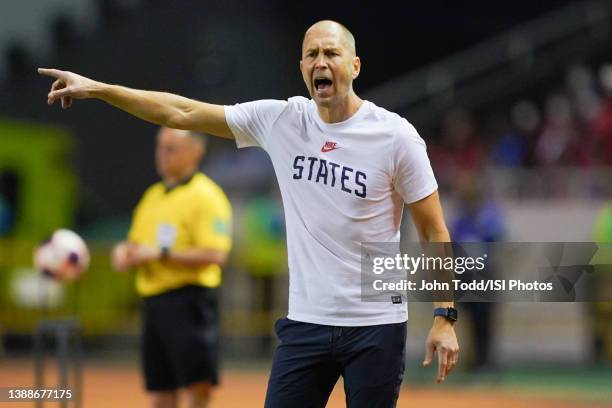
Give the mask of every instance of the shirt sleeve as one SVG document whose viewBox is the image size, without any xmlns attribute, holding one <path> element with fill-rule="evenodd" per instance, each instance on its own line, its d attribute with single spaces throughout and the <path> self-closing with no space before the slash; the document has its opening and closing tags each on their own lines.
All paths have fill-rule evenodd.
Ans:
<svg viewBox="0 0 612 408">
<path fill-rule="evenodd" d="M 438 186 L 426 151 L 426 144 L 419 135 L 415 128 L 404 119 L 398 133 L 394 139 L 393 150 L 393 184 L 394 188 L 401 196 L 405 203 L 409 204 L 420 200 L 428 196 L 437 190 Z"/>
<path fill-rule="evenodd" d="M 202 200 L 193 220 L 193 242 L 196 247 L 201 248 L 217 250 L 228 252 L 231 248 L 232 240 L 232 213 L 230 204 L 225 196 L 220 194 L 217 196 L 209 196 Z"/>
<path fill-rule="evenodd" d="M 257 101 L 249 102 L 224 107 L 225 111 L 226 120 L 235 138 L 238 148 L 253 146 L 259 146 L 266 150 L 270 130 L 272 126 L 278 118 L 287 104 L 287 101 L 275 100 L 261 100 Z"/>
<path fill-rule="evenodd" d="M 147 189 L 141 198 L 137 205 L 132 212 L 132 220 L 127 236 L 127 240 L 133 242 L 144 243 L 144 235 L 142 223 L 142 217 L 143 207 L 145 207 L 148 198 L 155 186 L 154 185 Z"/>
<path fill-rule="evenodd" d="M 136 226 L 135 224 L 136 220 L 136 213 L 135 211 L 132 219 L 133 219 L 132 223 L 127 234 L 127 240 L 130 241 L 136 242 L 138 238 Z"/>
</svg>

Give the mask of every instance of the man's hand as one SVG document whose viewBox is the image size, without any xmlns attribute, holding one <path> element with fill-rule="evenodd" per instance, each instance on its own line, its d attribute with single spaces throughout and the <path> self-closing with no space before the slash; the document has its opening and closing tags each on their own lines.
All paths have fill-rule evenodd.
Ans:
<svg viewBox="0 0 612 408">
<path fill-rule="evenodd" d="M 423 363 L 425 367 L 429 366 L 433 358 L 434 351 L 438 353 L 438 368 L 437 383 L 443 382 L 453 369 L 457 363 L 459 356 L 459 346 L 452 323 L 444 317 L 435 317 L 434 323 L 428 335 L 426 342 L 426 351 Z"/>
<path fill-rule="evenodd" d="M 161 258 L 161 250 L 158 248 L 140 244 L 133 244 L 130 248 L 129 252 L 129 256 L 132 266 L 139 266 L 145 263 L 160 260 Z"/>
<path fill-rule="evenodd" d="M 132 267 L 130 260 L 130 246 L 135 245 L 128 241 L 122 241 L 115 245 L 112 250 L 111 255 L 111 262 L 113 269 L 120 272 L 124 272 L 128 270 Z"/>
<path fill-rule="evenodd" d="M 146 121 L 169 128 L 198 131 L 233 140 L 234 136 L 226 121 L 224 106 L 206 103 L 165 92 L 158 92 L 134 89 L 116 85 L 112 85 L 90 79 L 71 72 L 52 69 L 39 68 L 38 73 L 55 79 L 48 94 L 47 104 L 52 105 L 57 99 L 61 100 L 61 106 L 65 109 L 71 106 L 73 99 L 98 99 L 116 107 Z"/>
<path fill-rule="evenodd" d="M 126 271 L 131 268 L 139 266 L 144 263 L 159 260 L 161 256 L 161 251 L 157 248 L 156 248 L 127 241 L 124 241 L 119 243 L 113 248 L 111 256 L 112 265 L 115 270 L 122 272 Z"/>
<path fill-rule="evenodd" d="M 66 109 L 72 105 L 72 99 L 84 99 L 92 97 L 92 93 L 98 84 L 97 82 L 90 79 L 68 71 L 64 71 L 53 69 L 38 68 L 38 73 L 47 76 L 57 79 L 52 84 L 48 97 L 47 104 L 52 105 L 56 100 L 60 99 L 62 108 Z"/>
</svg>

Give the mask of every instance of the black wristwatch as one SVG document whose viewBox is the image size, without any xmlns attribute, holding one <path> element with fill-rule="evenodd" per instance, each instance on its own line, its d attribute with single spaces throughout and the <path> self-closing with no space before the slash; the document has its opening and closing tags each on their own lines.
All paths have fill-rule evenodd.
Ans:
<svg viewBox="0 0 612 408">
<path fill-rule="evenodd" d="M 444 317 L 453 323 L 457 321 L 458 317 L 458 310 L 452 307 L 448 307 L 446 308 L 438 308 L 434 309 L 434 317 L 437 316 L 442 316 Z"/>
<path fill-rule="evenodd" d="M 162 260 L 166 260 L 169 258 L 170 254 L 170 248 L 166 246 L 162 246 L 160 252 L 160 259 Z"/>
</svg>

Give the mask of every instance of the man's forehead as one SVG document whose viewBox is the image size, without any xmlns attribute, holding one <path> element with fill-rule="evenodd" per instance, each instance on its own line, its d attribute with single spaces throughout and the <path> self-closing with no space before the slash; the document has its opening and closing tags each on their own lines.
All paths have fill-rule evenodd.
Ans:
<svg viewBox="0 0 612 408">
<path fill-rule="evenodd" d="M 306 32 L 303 40 L 302 49 L 304 51 L 309 49 L 328 48 L 342 48 L 349 49 L 353 48 L 351 39 L 342 26 L 334 22 L 324 21 L 311 26 Z"/>
<path fill-rule="evenodd" d="M 321 49 L 326 50 L 350 50 L 350 45 L 339 36 L 318 36 L 320 37 L 305 38 L 302 47 L 302 51 L 305 52 L 312 50 L 317 50 Z"/>
<path fill-rule="evenodd" d="M 303 50 L 318 49 L 322 48 L 325 49 L 334 49 L 345 48 L 347 44 L 343 44 L 339 39 L 335 38 L 320 38 L 310 41 L 304 41 L 303 46 Z"/>
<path fill-rule="evenodd" d="M 188 131 L 175 129 L 163 128 L 158 133 L 158 140 L 163 140 L 167 142 L 181 142 L 190 140 L 190 135 Z"/>
</svg>

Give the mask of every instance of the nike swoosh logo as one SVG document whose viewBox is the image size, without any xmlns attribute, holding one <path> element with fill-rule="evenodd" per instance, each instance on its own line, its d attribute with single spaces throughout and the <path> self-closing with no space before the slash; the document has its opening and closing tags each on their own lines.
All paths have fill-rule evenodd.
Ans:
<svg viewBox="0 0 612 408">
<path fill-rule="evenodd" d="M 321 152 L 329 152 L 337 149 L 340 147 L 328 147 L 324 146 L 321 148 Z"/>
</svg>

